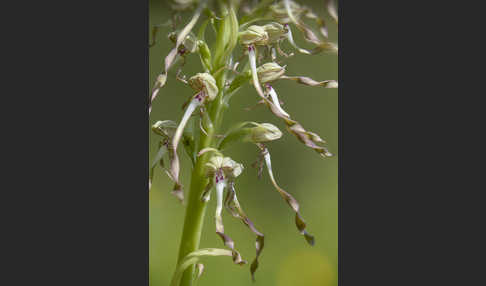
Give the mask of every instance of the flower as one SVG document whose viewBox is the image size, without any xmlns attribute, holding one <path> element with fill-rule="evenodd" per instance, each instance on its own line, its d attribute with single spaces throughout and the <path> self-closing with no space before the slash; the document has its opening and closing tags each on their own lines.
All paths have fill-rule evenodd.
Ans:
<svg viewBox="0 0 486 286">
<path fill-rule="evenodd" d="M 197 74 L 191 77 L 188 81 L 188 83 L 194 90 L 199 91 L 203 91 L 206 96 L 207 96 L 209 100 L 214 100 L 214 99 L 217 95 L 219 90 L 218 89 L 216 82 L 214 78 L 211 74 L 207 73 L 197 73 Z"/>
<path fill-rule="evenodd" d="M 206 173 L 208 177 L 214 177 L 218 170 L 220 170 L 224 173 L 221 174 L 226 178 L 234 179 L 239 176 L 242 172 L 245 167 L 241 164 L 236 162 L 229 157 L 224 157 L 219 154 L 218 155 L 212 156 L 209 161 L 206 165 Z"/>
</svg>

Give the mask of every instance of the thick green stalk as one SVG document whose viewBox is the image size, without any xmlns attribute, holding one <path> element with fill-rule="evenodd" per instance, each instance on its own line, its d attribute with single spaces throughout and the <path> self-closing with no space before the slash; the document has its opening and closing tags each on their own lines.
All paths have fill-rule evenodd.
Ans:
<svg viewBox="0 0 486 286">
<path fill-rule="evenodd" d="M 212 124 L 206 128 L 207 135 L 202 132 L 200 134 L 199 151 L 207 147 L 215 147 L 216 141 L 215 136 L 219 131 L 224 112 L 226 108 L 223 100 L 226 77 L 227 72 L 225 66 L 232 51 L 236 44 L 238 29 L 238 23 L 235 12 L 235 7 L 221 3 L 222 14 L 227 15 L 221 23 L 218 33 L 216 49 L 212 74 L 215 78 L 219 91 L 217 98 L 207 107 Z M 187 254 L 199 249 L 200 239 L 203 225 L 207 202 L 202 202 L 201 196 L 209 180 L 205 176 L 205 164 L 209 158 L 208 154 L 204 154 L 197 159 L 192 173 L 189 193 L 187 201 L 186 212 L 178 259 L 178 266 Z M 191 265 L 184 273 L 181 280 L 180 286 L 191 286 L 193 281 L 195 267 Z"/>
<path fill-rule="evenodd" d="M 199 245 L 204 219 L 206 207 L 207 203 L 202 202 L 201 197 L 202 192 L 207 183 L 207 180 L 204 175 L 204 165 L 206 161 L 205 155 L 198 159 L 192 173 L 190 189 L 188 199 L 188 203 L 186 207 L 186 212 L 179 253 L 178 264 L 182 261 L 185 256 L 191 252 L 199 249 Z M 184 273 L 180 285 L 188 286 L 192 285 L 192 283 L 194 272 L 194 266 L 190 266 Z M 201 148 L 204 148 L 210 145 L 211 137 L 204 137 Z"/>
<path fill-rule="evenodd" d="M 187 202 L 183 231 L 179 252 L 178 265 L 188 253 L 199 249 L 199 245 L 204 219 L 206 207 L 207 203 L 202 202 L 201 197 L 203 191 L 208 181 L 204 172 L 204 166 L 208 159 L 208 154 L 205 154 L 200 157 L 197 160 L 192 173 L 189 194 Z M 215 143 L 214 136 L 219 129 L 223 113 L 222 89 L 224 80 L 226 76 L 226 72 L 222 72 L 216 79 L 221 91 L 211 107 L 210 117 L 213 123 L 213 128 L 207 128 L 208 135 L 201 133 L 199 148 L 200 150 L 207 147 L 211 147 Z M 190 266 L 183 274 L 180 285 L 183 286 L 191 286 L 194 275 L 194 266 Z"/>
</svg>

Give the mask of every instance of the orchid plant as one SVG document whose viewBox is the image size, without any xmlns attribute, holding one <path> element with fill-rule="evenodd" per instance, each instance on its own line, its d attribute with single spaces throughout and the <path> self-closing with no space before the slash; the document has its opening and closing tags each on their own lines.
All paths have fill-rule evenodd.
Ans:
<svg viewBox="0 0 486 286">
<path fill-rule="evenodd" d="M 245 170 L 243 165 L 224 155 L 224 150 L 230 145 L 241 142 L 254 144 L 257 149 L 259 174 L 261 176 L 265 167 L 275 189 L 295 213 L 295 222 L 298 230 L 310 245 L 314 245 L 314 237 L 307 232 L 305 222 L 300 213 L 299 205 L 293 196 L 278 185 L 273 172 L 269 150 L 265 143 L 281 138 L 283 134 L 274 124 L 249 121 L 237 123 L 224 133 L 220 128 L 225 111 L 231 107 L 231 98 L 246 84 L 253 85 L 258 104 L 266 105 L 271 114 L 282 120 L 287 130 L 306 146 L 311 148 L 324 158 L 333 156 L 325 146 L 326 142 L 317 134 L 307 130 L 287 112 L 283 109 L 276 90 L 270 84 L 278 80 L 290 80 L 300 84 L 330 88 L 338 88 L 338 83 L 334 80 L 317 81 L 308 77 L 286 75 L 286 66 L 281 62 L 297 53 L 308 55 L 324 52 L 337 54 L 337 45 L 329 41 L 325 21 L 309 8 L 291 0 L 272 1 L 230 0 L 170 0 L 174 17 L 169 21 L 173 29 L 168 38 L 176 44 L 165 58 L 163 71 L 157 78 L 149 100 L 149 115 L 152 102 L 163 96 L 161 91 L 169 78 L 169 71 L 177 65 L 178 69 L 175 78 L 190 86 L 195 92 L 184 105 L 184 112 L 180 121 L 159 120 L 152 127 L 153 132 L 161 137 L 158 151 L 152 162 L 149 177 L 149 187 L 151 189 L 155 168 L 159 164 L 174 184 L 173 194 L 187 206 L 177 265 L 171 285 L 190 286 L 202 273 L 204 266 L 198 262 L 202 256 L 231 256 L 234 263 L 242 265 L 247 263 L 236 249 L 234 242 L 224 230 L 222 211 L 224 207 L 233 217 L 240 219 L 256 236 L 256 256 L 249 267 L 253 281 L 259 264 L 258 260 L 264 246 L 264 236 L 255 226 L 242 209 L 237 197 L 236 185 L 238 176 Z M 216 234 L 220 236 L 226 249 L 216 248 L 198 249 L 205 210 L 214 188 L 216 203 L 215 218 Z M 184 194 L 184 186 L 179 175 L 181 168 L 178 151 L 181 144 L 192 163 L 192 175 L 187 200 Z M 183 73 L 183 66 L 187 54 L 198 54 L 201 64 L 201 72 L 187 78 Z M 330 18 L 337 22 L 337 3 L 333 1 L 322 1 Z M 302 33 L 304 40 L 313 46 L 310 50 L 297 45 L 292 34 L 297 31 Z M 176 29 L 179 16 L 188 12 L 193 15 L 181 30 Z M 215 40 L 212 44 L 206 41 L 208 26 L 215 34 Z M 287 41 L 294 51 L 285 52 L 280 45 Z M 152 33 L 154 46 L 159 26 L 155 26 Z M 196 35 L 195 31 L 198 21 L 200 24 Z"/>
</svg>

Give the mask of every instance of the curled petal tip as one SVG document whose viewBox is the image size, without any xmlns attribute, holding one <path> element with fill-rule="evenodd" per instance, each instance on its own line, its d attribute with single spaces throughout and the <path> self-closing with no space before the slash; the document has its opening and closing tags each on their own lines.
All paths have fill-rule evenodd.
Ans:
<svg viewBox="0 0 486 286">
<path fill-rule="evenodd" d="M 309 245 L 314 246 L 315 244 L 315 240 L 314 236 L 313 236 L 309 234 L 305 231 L 304 230 L 304 234 L 303 234 L 305 238 Z"/>
<path fill-rule="evenodd" d="M 184 200 L 184 194 L 182 190 L 183 189 L 175 189 L 170 193 L 173 195 L 182 203 Z"/>
</svg>

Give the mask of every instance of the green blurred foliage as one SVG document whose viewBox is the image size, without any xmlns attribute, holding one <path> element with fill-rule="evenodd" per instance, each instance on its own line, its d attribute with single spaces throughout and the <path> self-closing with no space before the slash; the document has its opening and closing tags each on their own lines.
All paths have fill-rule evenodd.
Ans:
<svg viewBox="0 0 486 286">
<path fill-rule="evenodd" d="M 294 196 L 301 204 L 301 212 L 308 225 L 308 231 L 316 237 L 315 247 L 309 246 L 298 232 L 294 222 L 294 213 L 273 188 L 266 173 L 258 181 L 257 171 L 250 166 L 257 159 L 257 148 L 250 144 L 235 144 L 224 153 L 245 166 L 245 170 L 237 181 L 236 189 L 240 203 L 259 231 L 265 234 L 265 245 L 256 274 L 256 282 L 252 284 L 248 264 L 244 266 L 233 265 L 230 257 L 212 257 L 204 259 L 205 269 L 198 285 L 266 285 L 293 286 L 297 285 L 316 286 L 337 285 L 338 233 L 338 128 L 338 90 L 304 86 L 291 81 L 282 80 L 273 84 L 287 111 L 308 130 L 317 133 L 328 142 L 327 146 L 335 157 L 323 159 L 311 149 L 306 147 L 285 130 L 285 125 L 262 105 L 248 112 L 242 108 L 252 106 L 259 100 L 255 90 L 248 85 L 232 98 L 230 109 L 224 116 L 224 129 L 240 121 L 269 122 L 279 127 L 284 134 L 282 138 L 267 145 L 271 153 L 274 172 L 279 185 Z M 157 166 L 152 189 L 149 195 L 149 274 L 151 286 L 168 285 L 175 268 L 182 229 L 185 209 L 170 192 L 172 185 L 167 176 Z M 150 125 L 156 121 L 170 119 L 178 122 L 183 115 L 182 104 L 194 93 L 191 89 L 175 79 L 176 67 L 171 70 L 166 84 L 153 104 Z M 338 59 L 336 55 L 321 54 L 312 56 L 297 54 L 286 61 L 288 75 L 308 76 L 316 80 L 338 79 Z M 238 220 L 223 212 L 225 232 L 233 238 L 236 247 L 247 261 L 251 262 L 255 255 L 255 235 Z M 150 72 L 149 85 L 152 86 L 157 76 L 163 69 L 164 58 L 174 45 L 166 38 L 171 28 L 167 26 L 159 28 L 157 44 L 149 50 Z M 208 205 L 200 247 L 211 247 L 224 248 L 222 241 L 215 233 L 214 217 L 215 203 L 212 199 Z M 171 13 L 165 0 L 150 1 L 149 12 L 149 27 L 167 22 Z M 202 70 L 197 55 L 190 55 L 183 71 L 188 77 Z M 182 168 L 181 176 L 184 185 L 188 190 L 191 164 L 181 148 Z M 323 1 L 303 1 L 320 15 L 324 15 Z M 150 161 L 155 154 L 159 138 L 151 133 L 150 129 Z M 329 38 L 337 43 L 337 26 L 328 19 Z M 294 32 L 296 40 L 304 47 L 308 47 L 298 35 Z M 282 46 L 287 52 L 292 49 L 287 43 Z M 183 14 L 183 23 L 187 22 L 188 14 Z"/>
</svg>

